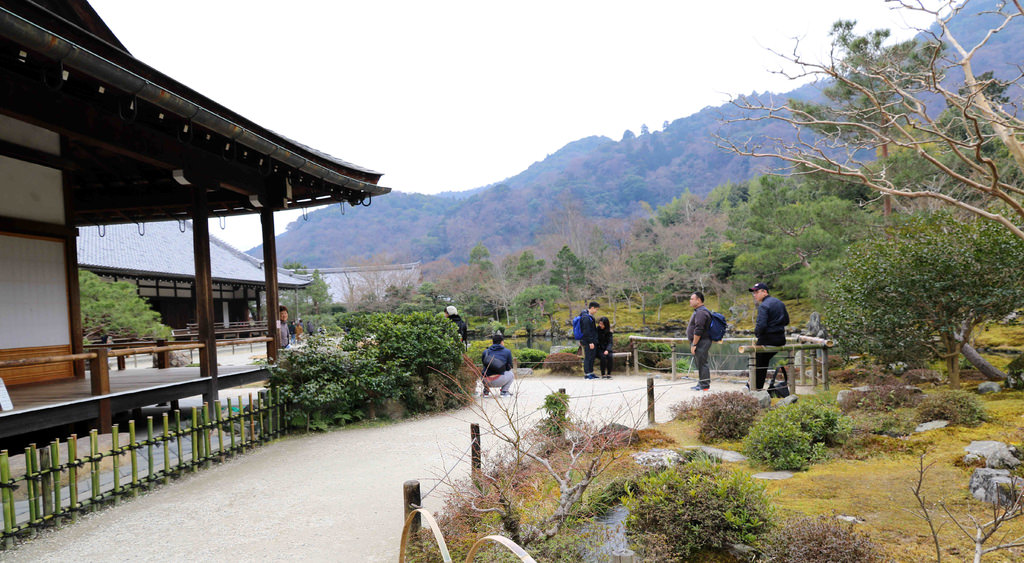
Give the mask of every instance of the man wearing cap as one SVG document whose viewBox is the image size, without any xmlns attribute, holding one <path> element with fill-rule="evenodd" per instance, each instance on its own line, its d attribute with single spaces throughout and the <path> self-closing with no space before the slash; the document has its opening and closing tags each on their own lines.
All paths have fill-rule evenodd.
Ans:
<svg viewBox="0 0 1024 563">
<path fill-rule="evenodd" d="M 758 305 L 757 319 L 755 325 L 756 344 L 760 346 L 781 346 L 785 344 L 785 328 L 789 323 L 788 312 L 784 304 L 777 298 L 770 296 L 766 284 L 758 282 L 749 289 Z M 755 359 L 756 389 L 761 390 L 764 385 L 769 363 L 777 352 L 758 352 Z"/>
<path fill-rule="evenodd" d="M 445 314 L 447 318 L 454 322 L 458 330 L 462 344 L 465 346 L 467 341 L 467 324 L 461 319 L 455 306 L 450 305 L 445 308 Z"/>
<path fill-rule="evenodd" d="M 489 387 L 500 387 L 502 398 L 511 396 L 509 389 L 514 381 L 513 365 L 511 351 L 502 345 L 503 336 L 499 333 L 492 336 L 492 345 L 483 351 L 481 358 L 483 369 L 483 389 L 482 396 L 490 396 Z"/>
<path fill-rule="evenodd" d="M 580 341 L 584 354 L 583 367 L 585 379 L 599 379 L 594 373 L 593 365 L 597 354 L 598 332 L 594 315 L 596 315 L 600 307 L 597 302 L 592 301 L 588 304 L 588 308 L 581 311 L 580 316 L 580 325 L 582 333 L 582 337 Z"/>
</svg>

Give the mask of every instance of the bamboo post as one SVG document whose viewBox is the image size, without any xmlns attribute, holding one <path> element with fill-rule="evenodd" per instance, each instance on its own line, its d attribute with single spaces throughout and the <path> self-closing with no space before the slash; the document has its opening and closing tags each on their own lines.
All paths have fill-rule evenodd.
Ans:
<svg viewBox="0 0 1024 563">
<path fill-rule="evenodd" d="M 822 346 L 822 381 L 825 391 L 829 391 L 830 387 L 830 383 L 828 373 L 829 354 L 827 346 Z"/>
<path fill-rule="evenodd" d="M 25 479 L 27 486 L 27 497 L 29 512 L 29 523 L 35 523 L 39 517 L 39 508 L 37 505 L 37 494 L 36 483 L 34 479 L 36 466 L 35 457 L 36 444 L 30 444 L 30 446 L 25 448 L 24 456 L 25 458 Z"/>
<path fill-rule="evenodd" d="M 98 437 L 96 429 L 90 430 L 90 465 L 91 487 L 90 509 L 95 512 L 99 507 L 100 487 L 100 463 L 98 447 Z"/>
<path fill-rule="evenodd" d="M 421 506 L 421 501 L 420 485 L 419 481 L 413 480 L 405 482 L 403 486 L 404 506 L 404 515 L 407 519 L 409 514 Z M 410 532 L 414 533 L 420 530 L 421 522 L 421 517 L 417 513 L 412 522 L 410 528 Z"/>
<path fill-rule="evenodd" d="M 756 351 L 751 350 L 749 354 L 748 363 L 748 387 L 751 392 L 757 390 L 756 383 Z"/>
<path fill-rule="evenodd" d="M 214 402 L 215 423 L 217 428 L 218 444 L 218 453 L 222 460 L 223 459 L 224 449 L 223 430 L 221 422 L 221 404 L 219 399 Z"/>
<path fill-rule="evenodd" d="M 257 409 L 260 433 L 260 441 L 262 442 L 267 439 L 267 428 L 265 422 L 265 396 L 263 392 L 257 392 Z"/>
<path fill-rule="evenodd" d="M 0 490 L 0 499 L 2 499 L 3 509 L 3 517 L 4 545 L 5 549 L 11 549 L 14 544 L 13 532 L 15 515 L 13 493 L 9 487 L 12 485 L 11 480 L 9 460 L 9 455 L 7 449 L 0 451 L 0 482 L 3 486 Z"/>
<path fill-rule="evenodd" d="M 230 397 L 227 400 L 227 419 L 229 432 L 230 448 L 231 453 L 234 454 L 235 450 L 235 437 L 233 420 L 232 405 L 232 401 Z"/>
<path fill-rule="evenodd" d="M 147 416 L 147 485 L 152 483 L 154 480 L 154 454 L 153 450 L 154 438 L 154 425 L 152 416 Z M 166 441 L 163 446 L 166 447 Z"/>
<path fill-rule="evenodd" d="M 169 432 L 171 424 L 170 419 L 167 415 L 167 413 L 163 413 L 164 430 L 161 434 L 161 438 L 163 439 L 164 453 L 164 484 L 171 482 L 171 437 Z M 178 453 L 180 454 L 182 450 L 178 449 Z"/>
<path fill-rule="evenodd" d="M 112 455 L 111 457 L 113 469 L 113 485 L 112 496 L 114 504 L 117 505 L 120 492 L 120 468 L 119 425 L 113 425 L 111 436 L 112 440 Z"/>
<path fill-rule="evenodd" d="M 256 444 L 255 418 L 253 400 L 253 396 L 250 392 L 248 396 L 249 400 L 248 402 L 249 410 L 248 408 L 249 416 L 249 424 L 250 448 L 255 448 Z"/>
<path fill-rule="evenodd" d="M 77 434 L 71 434 L 68 443 L 69 486 L 69 506 L 72 516 L 72 522 L 77 522 L 78 516 L 78 465 L 79 461 L 77 455 Z"/>
<path fill-rule="evenodd" d="M 670 380 L 675 381 L 678 376 L 677 372 L 676 357 L 676 343 L 672 342 L 670 345 L 670 350 L 671 372 Z"/>
<path fill-rule="evenodd" d="M 52 499 L 53 501 L 52 491 L 52 484 L 53 480 L 51 472 L 51 459 L 50 455 L 51 451 L 51 447 L 45 447 L 40 449 L 40 464 L 39 468 L 42 498 L 42 513 L 44 517 L 53 514 Z"/>
<path fill-rule="evenodd" d="M 210 409 L 208 404 L 204 402 L 200 418 L 201 422 L 200 426 L 201 432 L 201 441 L 203 445 L 203 455 L 204 467 L 207 468 L 210 466 L 212 443 L 212 439 L 210 429 Z"/>
<path fill-rule="evenodd" d="M 180 410 L 176 409 L 174 410 L 175 418 L 175 434 L 177 449 L 177 458 L 176 471 L 180 471 L 182 469 L 183 459 L 182 438 Z"/>
<path fill-rule="evenodd" d="M 654 377 L 648 377 L 647 382 L 647 406 L 648 424 L 655 424 L 655 408 L 654 381 Z"/>
<path fill-rule="evenodd" d="M 811 374 L 812 384 L 815 388 L 818 384 L 818 357 L 817 350 L 811 350 L 811 362 L 810 360 L 811 368 Z"/>
<path fill-rule="evenodd" d="M 799 373 L 799 383 L 806 385 L 804 369 L 804 358 L 805 354 L 803 350 L 798 350 L 795 354 L 795 369 L 797 373 L 794 374 L 795 377 Z"/>
<path fill-rule="evenodd" d="M 479 423 L 471 423 L 471 447 L 472 467 L 471 471 L 473 475 L 480 471 L 482 466 L 481 451 L 481 440 Z"/>
<path fill-rule="evenodd" d="M 198 424 L 198 412 L 196 408 L 192 406 L 190 432 L 191 454 L 191 458 L 192 462 L 191 469 L 194 473 L 198 464 L 200 444 L 199 444 L 197 428 Z"/>
<path fill-rule="evenodd" d="M 135 420 L 129 420 L 129 453 L 131 469 L 131 490 L 132 496 L 137 496 L 139 484 L 138 473 L 138 465 L 136 433 L 135 424 Z"/>
<path fill-rule="evenodd" d="M 50 443 L 50 452 L 51 472 L 57 476 L 52 479 L 53 493 L 53 513 L 56 514 L 62 513 L 61 486 L 60 472 L 61 463 L 60 459 L 59 439 L 56 439 Z"/>
</svg>

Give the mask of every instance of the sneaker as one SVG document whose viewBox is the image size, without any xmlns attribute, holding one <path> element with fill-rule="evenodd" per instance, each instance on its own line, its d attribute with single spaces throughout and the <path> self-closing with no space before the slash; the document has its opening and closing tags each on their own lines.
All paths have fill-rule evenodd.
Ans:
<svg viewBox="0 0 1024 563">
<path fill-rule="evenodd" d="M 709 387 L 704 387 L 698 384 L 691 388 L 692 390 L 699 391 L 705 391 L 709 390 Z"/>
<path fill-rule="evenodd" d="M 602 375 L 601 378 L 604 379 L 610 379 L 613 377 L 610 375 Z"/>
<path fill-rule="evenodd" d="M 592 374 L 589 374 L 585 375 L 584 379 L 589 380 L 595 379 L 599 378 L 596 375 Z"/>
<path fill-rule="evenodd" d="M 511 397 L 513 394 L 510 392 L 501 392 L 500 396 L 503 397 Z"/>
<path fill-rule="evenodd" d="M 490 393 L 485 391 L 480 395 L 483 397 L 489 397 L 490 395 Z"/>
</svg>

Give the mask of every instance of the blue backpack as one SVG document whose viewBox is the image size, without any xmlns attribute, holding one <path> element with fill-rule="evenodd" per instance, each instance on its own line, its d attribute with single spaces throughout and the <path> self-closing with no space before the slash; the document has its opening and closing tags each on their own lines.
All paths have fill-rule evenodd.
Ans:
<svg viewBox="0 0 1024 563">
<path fill-rule="evenodd" d="M 576 340 L 581 340 L 583 335 L 581 325 L 581 314 L 573 318 L 572 321 L 573 338 Z"/>
<path fill-rule="evenodd" d="M 724 339 L 727 326 L 726 319 L 722 313 L 709 311 L 711 316 L 707 332 L 707 336 L 714 342 L 718 342 Z"/>
</svg>

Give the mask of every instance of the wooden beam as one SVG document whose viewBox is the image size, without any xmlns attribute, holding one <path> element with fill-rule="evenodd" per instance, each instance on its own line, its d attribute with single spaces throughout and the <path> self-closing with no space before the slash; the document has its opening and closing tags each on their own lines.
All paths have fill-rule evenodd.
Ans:
<svg viewBox="0 0 1024 563">
<path fill-rule="evenodd" d="M 0 216 L 0 232 L 65 240 L 67 238 L 76 236 L 76 229 L 68 226 L 31 220 Z"/>
<path fill-rule="evenodd" d="M 207 390 L 204 394 L 204 399 L 211 407 L 218 396 L 217 368 L 216 359 L 217 352 L 214 319 L 210 245 L 206 186 L 193 186 L 194 204 L 192 217 L 193 223 L 193 237 L 195 268 L 196 319 L 198 324 L 198 341 L 206 345 L 200 351 L 200 376 L 210 378 Z"/>
<path fill-rule="evenodd" d="M 265 316 L 267 321 L 268 336 L 273 336 L 273 341 L 267 343 L 267 360 L 271 363 L 276 363 L 278 356 L 278 333 L 276 328 L 278 317 L 278 291 L 276 245 L 273 210 L 264 206 L 261 210 L 261 220 L 263 243 L 262 247 L 264 260 L 263 265 L 265 277 L 266 297 L 267 307 Z"/>
</svg>

